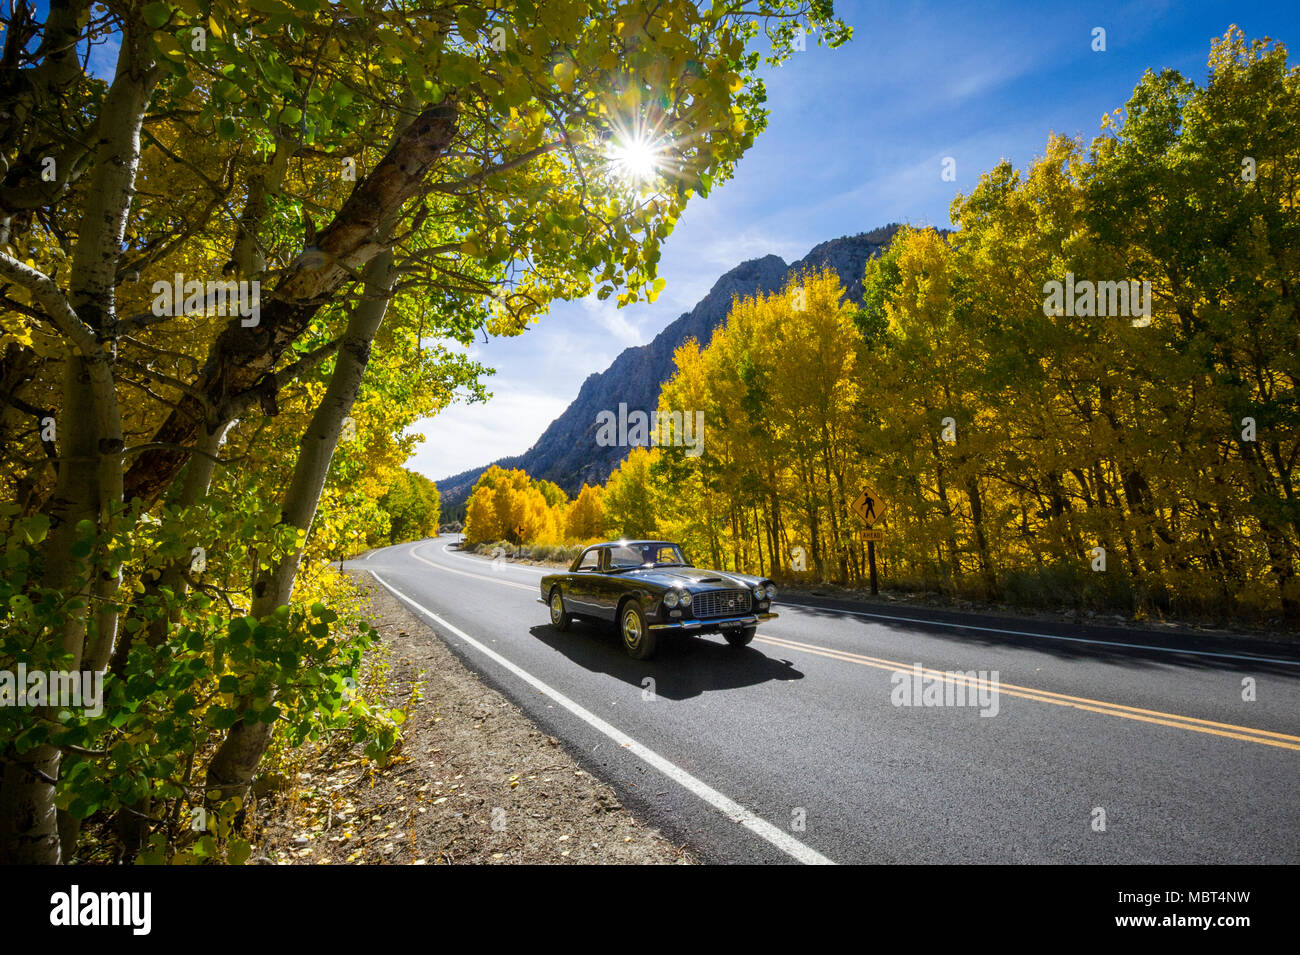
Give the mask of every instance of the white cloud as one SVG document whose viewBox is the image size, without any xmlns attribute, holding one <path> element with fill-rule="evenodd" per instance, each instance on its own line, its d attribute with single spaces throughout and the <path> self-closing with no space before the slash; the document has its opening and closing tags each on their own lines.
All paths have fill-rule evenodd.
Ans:
<svg viewBox="0 0 1300 955">
<path fill-rule="evenodd" d="M 639 326 L 629 320 L 629 308 L 618 309 L 614 297 L 601 301 L 594 295 L 590 295 L 580 301 L 583 314 L 592 318 L 609 333 L 612 339 L 608 344 L 622 348 L 643 344 L 643 336 Z"/>
<path fill-rule="evenodd" d="M 512 387 L 503 381 L 494 382 L 494 397 L 485 404 L 454 404 L 433 418 L 421 422 L 416 429 L 426 437 L 406 467 L 435 480 L 475 467 L 482 466 L 502 457 L 517 455 L 527 450 L 551 422 L 561 414 L 573 397 Z"/>
</svg>

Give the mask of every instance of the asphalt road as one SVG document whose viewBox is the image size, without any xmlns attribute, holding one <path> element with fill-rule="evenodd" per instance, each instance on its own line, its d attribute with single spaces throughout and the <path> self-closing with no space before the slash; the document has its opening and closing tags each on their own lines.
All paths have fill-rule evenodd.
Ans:
<svg viewBox="0 0 1300 955">
<path fill-rule="evenodd" d="M 1247 643 L 939 612 L 777 602 L 780 618 L 763 624 L 751 646 L 735 651 L 718 636 L 662 638 L 656 658 L 639 662 L 625 656 L 614 630 L 578 623 L 566 634 L 555 631 L 537 597 L 541 569 L 509 564 L 496 570 L 487 559 L 457 552 L 453 536 L 378 550 L 349 566 L 371 573 L 423 617 L 460 657 L 619 791 L 627 807 L 708 862 L 960 863 L 1298 863 L 1300 853 L 1300 650 L 1259 642 Z M 910 688 L 951 687 L 976 705 L 905 705 L 903 682 Z M 956 672 L 985 671 L 984 699 Z"/>
</svg>

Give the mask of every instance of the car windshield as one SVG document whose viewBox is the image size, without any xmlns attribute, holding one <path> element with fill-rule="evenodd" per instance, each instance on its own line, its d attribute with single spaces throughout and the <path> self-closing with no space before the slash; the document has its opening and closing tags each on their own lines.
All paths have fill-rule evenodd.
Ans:
<svg viewBox="0 0 1300 955">
<path fill-rule="evenodd" d="M 674 544 L 653 543 L 651 544 L 620 544 L 609 547 L 609 570 L 621 570 L 648 567 L 675 566 L 687 566 L 686 561 L 679 547 Z"/>
</svg>

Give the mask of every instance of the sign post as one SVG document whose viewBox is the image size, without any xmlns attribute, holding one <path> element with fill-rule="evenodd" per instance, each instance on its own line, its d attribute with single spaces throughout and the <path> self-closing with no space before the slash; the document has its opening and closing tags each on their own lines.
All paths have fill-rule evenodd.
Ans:
<svg viewBox="0 0 1300 955">
<path fill-rule="evenodd" d="M 851 503 L 851 509 L 865 522 L 867 530 L 864 535 L 867 545 L 867 552 L 870 575 L 871 595 L 878 595 L 878 578 L 875 554 L 875 543 L 883 540 L 883 531 L 875 527 L 881 520 L 888 507 L 882 496 L 869 486 L 863 484 L 860 495 Z"/>
</svg>

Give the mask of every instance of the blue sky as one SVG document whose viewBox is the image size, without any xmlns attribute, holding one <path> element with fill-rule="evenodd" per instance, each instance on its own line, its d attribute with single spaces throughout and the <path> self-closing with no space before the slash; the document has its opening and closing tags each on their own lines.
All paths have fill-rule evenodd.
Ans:
<svg viewBox="0 0 1300 955">
<path fill-rule="evenodd" d="M 1021 167 L 1041 152 L 1049 132 L 1094 137 L 1103 114 L 1124 104 L 1144 70 L 1170 67 L 1199 82 L 1204 81 L 1210 42 L 1235 23 L 1251 38 L 1268 36 L 1288 44 L 1293 64 L 1300 53 L 1300 4 L 1293 0 L 1254 3 L 1164 2 L 1093 3 L 1008 2 L 841 2 L 836 11 L 854 27 L 855 39 L 836 51 L 810 44 L 780 69 L 766 71 L 771 124 L 739 164 L 735 179 L 692 201 L 665 246 L 659 270 L 668 284 L 656 303 L 616 309 L 611 301 L 560 303 L 522 336 L 475 343 L 469 355 L 498 371 L 487 380 L 494 397 L 485 404 L 457 404 L 415 428 L 427 437 L 407 466 L 435 479 L 526 450 L 574 398 L 585 377 L 605 369 L 623 348 L 646 343 L 707 292 L 719 275 L 746 259 L 774 253 L 791 262 L 825 239 L 866 231 L 892 221 L 946 227 L 953 195 L 970 190 L 982 172 L 1005 157 Z M 115 43 L 92 56 L 96 73 L 111 74 Z M 956 181 L 941 180 L 942 161 L 950 155 L 956 162 Z M 1093 28 L 1106 29 L 1106 52 L 1092 51 Z"/>
<path fill-rule="evenodd" d="M 970 190 L 982 172 L 1005 157 L 1021 167 L 1042 151 L 1049 131 L 1092 138 L 1104 113 L 1123 105 L 1145 69 L 1174 68 L 1203 83 L 1211 40 L 1236 23 L 1250 38 L 1267 36 L 1287 43 L 1293 64 L 1300 49 L 1300 3 L 997 3 L 968 3 L 837 2 L 837 10 L 854 28 L 854 41 L 836 51 L 810 45 L 783 67 L 767 73 L 771 125 L 740 163 L 735 178 L 703 200 L 694 199 L 665 246 L 660 272 L 668 284 L 657 303 L 617 309 L 604 302 L 559 303 L 523 336 L 475 344 L 470 354 L 498 372 L 487 381 L 494 396 L 487 404 L 455 405 L 417 427 L 428 438 L 407 466 L 436 479 L 527 449 L 574 397 L 586 375 L 604 370 L 622 349 L 647 342 L 704 295 L 719 275 L 744 260 L 773 252 L 792 262 L 820 241 L 897 221 L 946 227 L 952 196 Z M 941 181 L 944 156 L 956 159 L 956 182 Z M 1106 29 L 1106 52 L 1092 51 L 1092 30 Z"/>
</svg>

